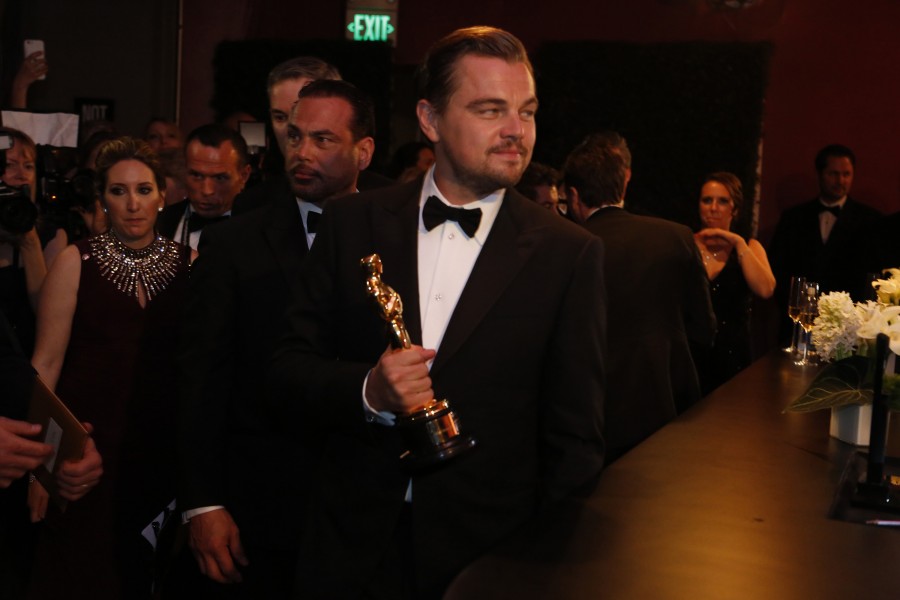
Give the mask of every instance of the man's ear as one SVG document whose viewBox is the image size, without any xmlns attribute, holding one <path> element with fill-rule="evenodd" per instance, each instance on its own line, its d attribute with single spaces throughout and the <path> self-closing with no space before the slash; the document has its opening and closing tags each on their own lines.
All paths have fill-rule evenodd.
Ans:
<svg viewBox="0 0 900 600">
<path fill-rule="evenodd" d="M 583 205 L 580 199 L 580 195 L 576 187 L 564 186 L 565 190 L 567 209 L 569 213 L 576 221 L 580 223 L 583 221 L 582 217 Z"/>
<path fill-rule="evenodd" d="M 423 132 L 432 143 L 438 143 L 440 139 L 437 123 L 437 114 L 432 104 L 428 101 L 424 99 L 420 99 L 417 103 L 416 108 L 416 112 L 420 127 Z"/>
<path fill-rule="evenodd" d="M 252 170 L 251 165 L 245 164 L 239 172 L 242 184 L 240 189 L 243 189 L 250 177 Z"/>
<path fill-rule="evenodd" d="M 571 206 L 580 205 L 580 196 L 577 188 L 569 186 L 564 186 L 565 190 L 565 196 L 568 204 L 571 208 Z"/>
<path fill-rule="evenodd" d="M 375 143 L 373 137 L 364 137 L 356 143 L 358 154 L 358 170 L 361 171 L 366 169 L 369 165 L 372 159 L 374 153 Z"/>
</svg>

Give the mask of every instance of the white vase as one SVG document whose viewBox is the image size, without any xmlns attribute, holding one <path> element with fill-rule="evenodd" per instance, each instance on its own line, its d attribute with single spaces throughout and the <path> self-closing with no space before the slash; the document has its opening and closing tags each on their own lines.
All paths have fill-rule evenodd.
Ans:
<svg viewBox="0 0 900 600">
<path fill-rule="evenodd" d="M 852 405 L 831 409 L 830 435 L 842 441 L 859 446 L 869 446 L 872 412 L 872 404 Z"/>
</svg>

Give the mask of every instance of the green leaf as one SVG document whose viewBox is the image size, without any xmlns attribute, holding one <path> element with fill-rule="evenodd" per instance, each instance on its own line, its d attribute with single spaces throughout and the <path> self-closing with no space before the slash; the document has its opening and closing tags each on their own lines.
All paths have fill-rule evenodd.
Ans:
<svg viewBox="0 0 900 600">
<path fill-rule="evenodd" d="M 883 393 L 886 398 L 889 410 L 900 411 L 900 376 L 893 374 L 886 374 L 883 383 Z"/>
<path fill-rule="evenodd" d="M 853 356 L 827 365 L 816 377 L 805 392 L 788 405 L 785 410 L 795 412 L 805 412 L 856 404 L 872 403 L 872 369 L 871 360 L 865 357 Z"/>
</svg>

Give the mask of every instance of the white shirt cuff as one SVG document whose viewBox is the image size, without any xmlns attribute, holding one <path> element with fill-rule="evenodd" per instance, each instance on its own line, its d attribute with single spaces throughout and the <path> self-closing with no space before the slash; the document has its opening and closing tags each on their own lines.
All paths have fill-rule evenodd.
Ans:
<svg viewBox="0 0 900 600">
<path fill-rule="evenodd" d="M 215 506 L 200 507 L 193 509 L 187 510 L 182 513 L 182 524 L 187 524 L 190 520 L 192 518 L 201 514 L 214 511 L 215 510 L 224 509 L 225 507 L 221 505 L 213 505 Z"/>
</svg>

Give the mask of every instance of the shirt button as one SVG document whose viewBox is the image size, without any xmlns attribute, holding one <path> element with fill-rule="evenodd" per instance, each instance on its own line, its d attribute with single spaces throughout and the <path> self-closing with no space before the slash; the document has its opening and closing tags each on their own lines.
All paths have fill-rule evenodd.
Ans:
<svg viewBox="0 0 900 600">
<path fill-rule="evenodd" d="M 450 233 L 448 236 L 448 239 L 452 240 L 455 239 L 455 235 L 454 233 Z"/>
<path fill-rule="evenodd" d="M 438 294 L 435 294 L 434 299 L 435 301 L 439 301 L 442 300 L 442 296 L 439 292 Z"/>
</svg>

